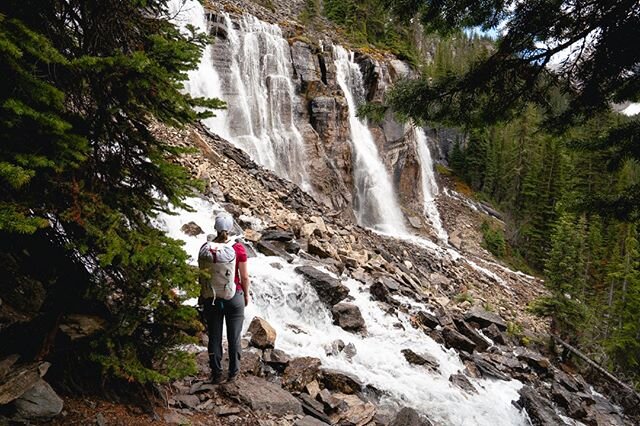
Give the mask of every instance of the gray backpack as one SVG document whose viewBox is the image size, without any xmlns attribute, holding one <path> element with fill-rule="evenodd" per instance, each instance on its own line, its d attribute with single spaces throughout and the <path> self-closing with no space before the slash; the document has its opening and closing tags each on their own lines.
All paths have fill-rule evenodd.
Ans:
<svg viewBox="0 0 640 426">
<path fill-rule="evenodd" d="M 201 297 L 205 299 L 209 298 L 231 300 L 234 296 L 236 291 L 235 276 L 236 253 L 233 247 L 234 241 L 223 243 L 217 243 L 208 241 L 199 249 L 198 262 L 199 268 L 207 272 L 207 276 L 200 276 Z"/>
</svg>

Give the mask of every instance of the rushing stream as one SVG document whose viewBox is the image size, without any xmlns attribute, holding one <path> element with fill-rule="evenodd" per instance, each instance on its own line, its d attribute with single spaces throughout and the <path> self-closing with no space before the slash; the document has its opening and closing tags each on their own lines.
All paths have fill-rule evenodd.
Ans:
<svg viewBox="0 0 640 426">
<path fill-rule="evenodd" d="M 510 403 L 517 398 L 521 383 L 514 380 L 508 382 L 490 379 L 470 379 L 479 394 L 470 395 L 448 382 L 449 375 L 463 371 L 464 367 L 456 352 L 445 348 L 411 325 L 408 314 L 391 315 L 384 312 L 377 302 L 371 300 L 368 290 L 357 281 L 348 278 L 343 281 L 363 315 L 368 330 L 365 337 L 349 333 L 332 324 L 331 313 L 319 300 L 315 291 L 293 270 L 301 261 L 289 264 L 277 257 L 258 256 L 249 260 L 253 299 L 245 313 L 245 330 L 253 316 L 259 316 L 267 320 L 277 331 L 276 347 L 293 356 L 313 356 L 321 359 L 323 366 L 342 370 L 356 375 L 366 384 L 371 385 L 384 393 L 379 406 L 393 408 L 410 406 L 427 415 L 434 421 L 449 425 L 526 425 L 525 417 Z M 183 224 L 194 221 L 210 233 L 215 213 L 221 210 L 220 206 L 203 199 L 196 198 L 188 200 L 195 212 L 178 211 L 176 216 L 163 215 L 158 221 L 171 237 L 185 241 L 185 250 L 195 256 L 205 237 L 188 237 L 179 229 Z M 437 373 L 407 362 L 401 352 L 405 348 L 434 357 L 441 364 Z M 327 355 L 326 350 L 336 338 L 355 345 L 356 353 L 350 360 L 343 352 L 338 355 Z M 411 310 L 426 309 L 418 303 L 405 298 L 397 298 L 401 303 L 411 306 Z"/>
</svg>

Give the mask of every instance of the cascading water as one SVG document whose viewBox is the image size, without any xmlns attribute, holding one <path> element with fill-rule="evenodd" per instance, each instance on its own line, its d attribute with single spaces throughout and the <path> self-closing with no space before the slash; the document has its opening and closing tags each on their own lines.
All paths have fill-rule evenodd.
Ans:
<svg viewBox="0 0 640 426">
<path fill-rule="evenodd" d="M 405 234 L 405 230 L 403 217 L 388 173 L 379 156 L 374 139 L 366 123 L 358 118 L 356 114 L 358 103 L 364 100 L 364 87 L 362 74 L 360 68 L 353 60 L 353 53 L 348 52 L 340 46 L 334 46 L 333 51 L 336 68 L 337 81 L 345 96 L 349 111 L 349 122 L 351 133 L 351 144 L 355 158 L 353 172 L 355 184 L 356 196 L 355 208 L 358 221 L 361 225 L 369 227 L 393 234 Z"/>
<path fill-rule="evenodd" d="M 344 282 L 361 311 L 367 327 L 367 336 L 351 334 L 334 325 L 330 313 L 319 300 L 317 294 L 294 270 L 299 261 L 289 264 L 279 258 L 259 256 L 249 260 L 249 270 L 252 280 L 253 301 L 245 311 L 245 329 L 253 316 L 265 318 L 277 331 L 276 347 L 294 356 L 313 356 L 321 359 L 323 366 L 355 374 L 365 383 L 378 389 L 384 395 L 379 405 L 391 408 L 410 406 L 427 415 L 438 424 L 459 425 L 525 425 L 527 420 L 510 402 L 517 399 L 521 382 L 468 378 L 477 390 L 478 394 L 469 394 L 449 383 L 448 377 L 464 369 L 464 365 L 454 350 L 447 350 L 411 325 L 410 316 L 413 312 L 391 315 L 382 310 L 378 303 L 370 299 L 368 291 L 357 281 L 350 279 Z M 220 207 L 203 199 L 196 198 L 186 201 L 196 210 L 192 212 L 178 211 L 176 216 L 161 215 L 158 223 L 172 237 L 185 241 L 188 252 L 195 255 L 204 237 L 188 237 L 180 229 L 183 224 L 193 220 L 207 230 L 212 224 L 214 214 Z M 438 373 L 408 363 L 400 351 L 405 348 L 434 357 L 440 365 Z M 325 349 L 338 338 L 355 346 L 356 354 L 351 359 L 344 354 L 328 355 Z M 397 298 L 405 306 L 412 305 L 411 310 L 427 308 L 407 298 Z"/>
<path fill-rule="evenodd" d="M 448 241 L 448 235 L 442 224 L 435 200 L 435 197 L 438 193 L 438 188 L 433 169 L 433 162 L 426 135 L 423 129 L 414 126 L 413 130 L 415 135 L 418 157 L 421 167 L 421 184 L 423 196 L 423 212 L 430 221 L 439 241 L 445 243 Z"/>
<path fill-rule="evenodd" d="M 224 62 L 219 56 L 214 62 L 222 82 L 222 97 L 228 104 L 224 132 L 238 146 L 250 154 L 255 161 L 306 189 L 310 188 L 306 174 L 304 146 L 304 141 L 294 122 L 295 89 L 292 80 L 291 54 L 289 45 L 278 26 L 265 23 L 250 15 L 244 15 L 235 23 L 228 14 L 223 14 L 225 37 L 219 37 L 214 46 L 219 45 L 216 49 L 226 49 Z M 220 131 L 214 127 L 212 131 Z"/>
<path fill-rule="evenodd" d="M 219 35 L 215 43 L 207 46 L 197 70 L 190 72 L 186 89 L 192 96 L 217 97 L 227 102 L 227 110 L 217 112 L 217 117 L 205 120 L 204 124 L 212 131 L 229 140 L 250 155 L 256 162 L 299 185 L 307 191 L 311 188 L 306 175 L 304 141 L 294 122 L 293 111 L 295 91 L 292 79 L 292 71 L 289 45 L 278 26 L 265 23 L 252 16 L 241 16 L 237 22 L 233 22 L 228 14 L 222 14 L 223 25 L 219 22 L 207 23 L 203 7 L 195 0 L 170 0 L 169 13 L 172 20 L 187 32 L 186 25 L 191 24 L 200 31 Z"/>
</svg>

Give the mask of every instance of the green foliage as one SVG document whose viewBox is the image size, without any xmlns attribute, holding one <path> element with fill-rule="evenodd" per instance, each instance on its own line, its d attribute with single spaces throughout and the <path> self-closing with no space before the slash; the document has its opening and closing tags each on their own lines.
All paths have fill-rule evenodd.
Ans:
<svg viewBox="0 0 640 426">
<path fill-rule="evenodd" d="M 400 58 L 415 64 L 419 63 L 418 56 L 413 43 L 413 28 L 398 22 L 388 10 L 385 4 L 385 0 L 324 0 L 324 15 L 329 19 L 343 28 L 352 42 L 363 47 L 370 44 L 378 48 L 390 51 Z"/>
<path fill-rule="evenodd" d="M 491 226 L 488 221 L 484 221 L 481 226 L 481 229 L 483 237 L 484 247 L 497 257 L 502 258 L 506 255 L 506 242 L 504 238 L 504 234 L 502 230 Z"/>
<path fill-rule="evenodd" d="M 465 302 L 473 303 L 474 299 L 472 294 L 466 291 L 456 295 L 454 298 L 454 302 L 458 304 Z"/>
<path fill-rule="evenodd" d="M 26 264 L 38 264 L 18 235 L 33 234 L 33 239 L 50 245 L 54 234 L 55 250 L 81 264 L 92 264 L 94 281 L 78 283 L 69 277 L 55 289 L 68 295 L 67 306 L 107 304 L 113 325 L 95 346 L 93 357 L 110 374 L 140 382 L 164 380 L 193 370 L 193 361 L 176 349 L 187 340 L 182 329 L 193 329 L 194 315 L 179 305 L 194 287 L 195 274 L 180 243 L 165 236 L 151 223 L 158 213 L 168 211 L 172 205 L 185 207 L 181 200 L 195 188 L 187 172 L 172 161 L 182 151 L 157 138 L 149 129 L 154 120 L 170 126 L 181 126 L 212 115 L 211 109 L 225 106 L 220 100 L 195 99 L 181 93 L 189 70 L 195 69 L 208 36 L 194 33 L 187 37 L 166 20 L 166 1 L 124 2 L 117 1 L 83 2 L 78 0 L 43 2 L 9 0 L 0 4 L 0 71 L 4 79 L 0 87 L 0 230 L 4 237 L 16 242 L 8 254 Z M 175 288 L 188 290 L 184 297 L 174 296 Z M 47 281 L 55 282 L 59 277 L 50 276 Z M 37 272 L 25 268 L 26 275 Z"/>
</svg>

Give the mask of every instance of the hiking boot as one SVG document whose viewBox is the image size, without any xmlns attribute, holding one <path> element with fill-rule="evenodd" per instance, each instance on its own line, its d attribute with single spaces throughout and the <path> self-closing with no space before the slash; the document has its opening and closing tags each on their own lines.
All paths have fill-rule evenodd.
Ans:
<svg viewBox="0 0 640 426">
<path fill-rule="evenodd" d="M 222 376 L 219 374 L 213 374 L 210 376 L 209 383 L 216 385 L 222 384 L 223 382 Z"/>
<path fill-rule="evenodd" d="M 239 374 L 234 374 L 229 376 L 226 382 L 229 383 L 233 383 L 237 381 L 238 375 Z"/>
</svg>

